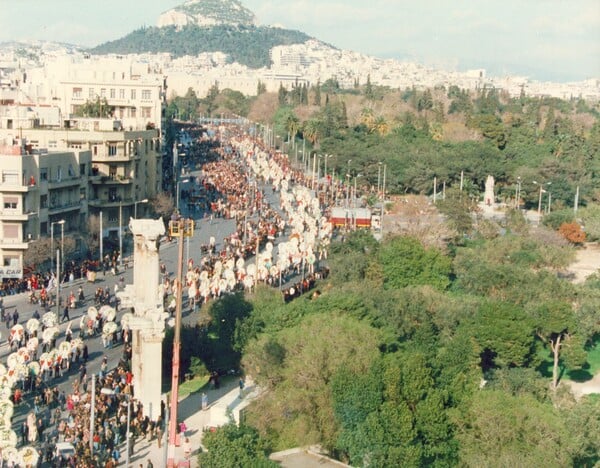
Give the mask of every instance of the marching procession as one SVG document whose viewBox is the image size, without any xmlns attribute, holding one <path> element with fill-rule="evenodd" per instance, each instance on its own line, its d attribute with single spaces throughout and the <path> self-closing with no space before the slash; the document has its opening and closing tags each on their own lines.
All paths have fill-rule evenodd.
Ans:
<svg viewBox="0 0 600 468">
<path fill-rule="evenodd" d="M 164 432 L 164 413 L 154 422 L 143 416 L 141 405 L 135 400 L 130 369 L 131 337 L 128 324 L 133 314 L 131 309 L 119 307 L 118 293 L 124 286 L 122 278 L 115 282 L 114 295 L 108 287 L 98 287 L 85 312 L 86 299 L 81 286 L 76 292 L 73 280 L 86 278 L 88 269 L 116 270 L 117 253 L 98 264 L 88 260 L 79 265 L 71 262 L 60 287 L 70 290 L 64 299 L 58 298 L 64 310 L 62 316 L 52 310 L 56 278 L 51 274 L 36 273 L 16 284 L 4 285 L 4 292 L 28 293 L 30 303 L 42 307 L 42 316 L 36 310 L 32 318 L 20 324 L 17 309 L 10 314 L 1 306 L 8 330 L 9 353 L 5 363 L 0 365 L 0 447 L 2 459 L 7 466 L 41 466 L 44 461 L 57 466 L 116 466 L 120 455 L 119 446 L 126 439 L 125 418 L 128 404 L 132 415 L 129 446 L 131 452 L 137 437 L 156 438 L 159 446 Z M 262 141 L 242 131 L 229 129 L 230 139 L 219 146 L 217 160 L 195 161 L 200 174 L 191 177 L 192 184 L 181 197 L 189 213 L 201 213 L 211 224 L 216 217 L 234 221 L 235 230 L 218 241 L 213 237 L 189 257 L 184 277 L 189 309 L 194 310 L 211 300 L 235 291 L 252 291 L 259 282 L 281 289 L 282 301 L 287 302 L 313 288 L 318 279 L 326 277 L 330 271 L 323 265 L 334 228 L 324 215 L 325 206 L 310 185 L 315 183 L 300 170 L 292 168 L 286 156 L 264 146 Z M 118 362 L 109 364 L 104 356 L 93 394 L 86 366 L 89 358 L 88 341 L 101 336 L 103 348 L 107 350 L 123 345 L 123 352 Z M 177 285 L 163 264 L 160 268 L 162 276 L 161 292 L 165 310 L 173 315 Z M 25 400 L 32 402 L 19 431 L 12 426 L 13 415 Z M 60 391 L 52 382 L 66 375 L 71 383 L 71 392 Z M 90 429 L 91 398 L 94 397 L 95 417 L 93 435 Z M 81 308 L 85 311 L 78 319 L 70 319 L 69 312 Z M 73 453 L 62 453 L 58 444 L 70 444 Z M 59 327 L 64 321 L 68 324 L 63 333 Z M 276 197 L 279 203 L 269 202 Z"/>
</svg>

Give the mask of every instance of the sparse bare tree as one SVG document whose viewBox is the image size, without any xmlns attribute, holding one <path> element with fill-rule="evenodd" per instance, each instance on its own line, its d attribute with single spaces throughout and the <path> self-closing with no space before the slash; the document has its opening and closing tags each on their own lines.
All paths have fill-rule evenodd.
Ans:
<svg viewBox="0 0 600 468">
<path fill-rule="evenodd" d="M 153 210 L 156 214 L 164 219 L 169 217 L 174 212 L 175 208 L 175 204 L 173 198 L 169 193 L 165 192 L 160 192 L 155 198 L 151 200 L 151 206 Z"/>
<path fill-rule="evenodd" d="M 35 270 L 45 263 L 50 261 L 51 257 L 51 242 L 50 238 L 45 237 L 29 242 L 28 247 L 25 251 L 23 260 L 25 265 Z"/>
<path fill-rule="evenodd" d="M 99 216 L 95 215 L 91 215 L 88 219 L 87 224 L 87 232 L 86 241 L 88 250 L 94 255 L 99 249 L 100 239 L 100 221 Z"/>
</svg>

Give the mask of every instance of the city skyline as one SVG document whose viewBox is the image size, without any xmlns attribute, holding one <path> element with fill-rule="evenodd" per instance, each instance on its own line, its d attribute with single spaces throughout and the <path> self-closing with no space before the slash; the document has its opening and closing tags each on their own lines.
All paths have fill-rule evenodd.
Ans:
<svg viewBox="0 0 600 468">
<path fill-rule="evenodd" d="M 242 0 L 242 4 L 254 12 L 259 24 L 280 26 L 299 30 L 341 49 L 351 50 L 378 57 L 412 61 L 447 70 L 463 70 L 484 67 L 491 76 L 519 75 L 542 81 L 579 81 L 591 78 L 600 78 L 600 3 L 593 0 L 579 0 L 571 2 L 556 0 L 521 2 L 517 0 L 456 1 L 426 0 L 415 2 L 400 0 L 374 0 L 366 4 L 355 0 Z M 126 3 L 108 0 L 101 3 L 89 2 L 83 10 L 75 0 L 56 0 L 52 2 L 37 0 L 0 0 L 0 41 L 47 40 L 91 47 L 107 41 L 117 39 L 142 26 L 154 26 L 161 13 L 181 4 L 184 0 L 136 0 Z M 29 11 L 37 11 L 35 16 L 24 15 Z"/>
</svg>

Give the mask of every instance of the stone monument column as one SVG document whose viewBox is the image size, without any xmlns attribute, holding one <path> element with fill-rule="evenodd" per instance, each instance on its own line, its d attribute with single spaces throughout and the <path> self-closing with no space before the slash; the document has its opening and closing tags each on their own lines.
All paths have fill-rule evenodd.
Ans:
<svg viewBox="0 0 600 468">
<path fill-rule="evenodd" d="M 133 334 L 132 344 L 132 366 L 134 397 L 143 404 L 143 413 L 152 420 L 156 420 L 160 414 L 162 375 L 162 341 L 164 337 L 165 317 L 161 295 L 159 289 L 159 240 L 165 233 L 165 227 L 162 220 L 140 219 L 130 219 L 129 227 L 134 237 L 134 284 L 126 286 L 125 291 L 119 295 L 125 303 L 133 307 L 133 316 L 128 323 Z"/>
</svg>

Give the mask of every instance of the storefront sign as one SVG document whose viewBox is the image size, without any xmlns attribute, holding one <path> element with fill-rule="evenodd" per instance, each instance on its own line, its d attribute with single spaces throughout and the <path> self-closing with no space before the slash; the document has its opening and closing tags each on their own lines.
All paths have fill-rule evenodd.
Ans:
<svg viewBox="0 0 600 468">
<path fill-rule="evenodd" d="M 19 279 L 23 277 L 23 272 L 22 268 L 18 267 L 0 267 L 0 279 L 9 278 L 15 279 Z"/>
</svg>

